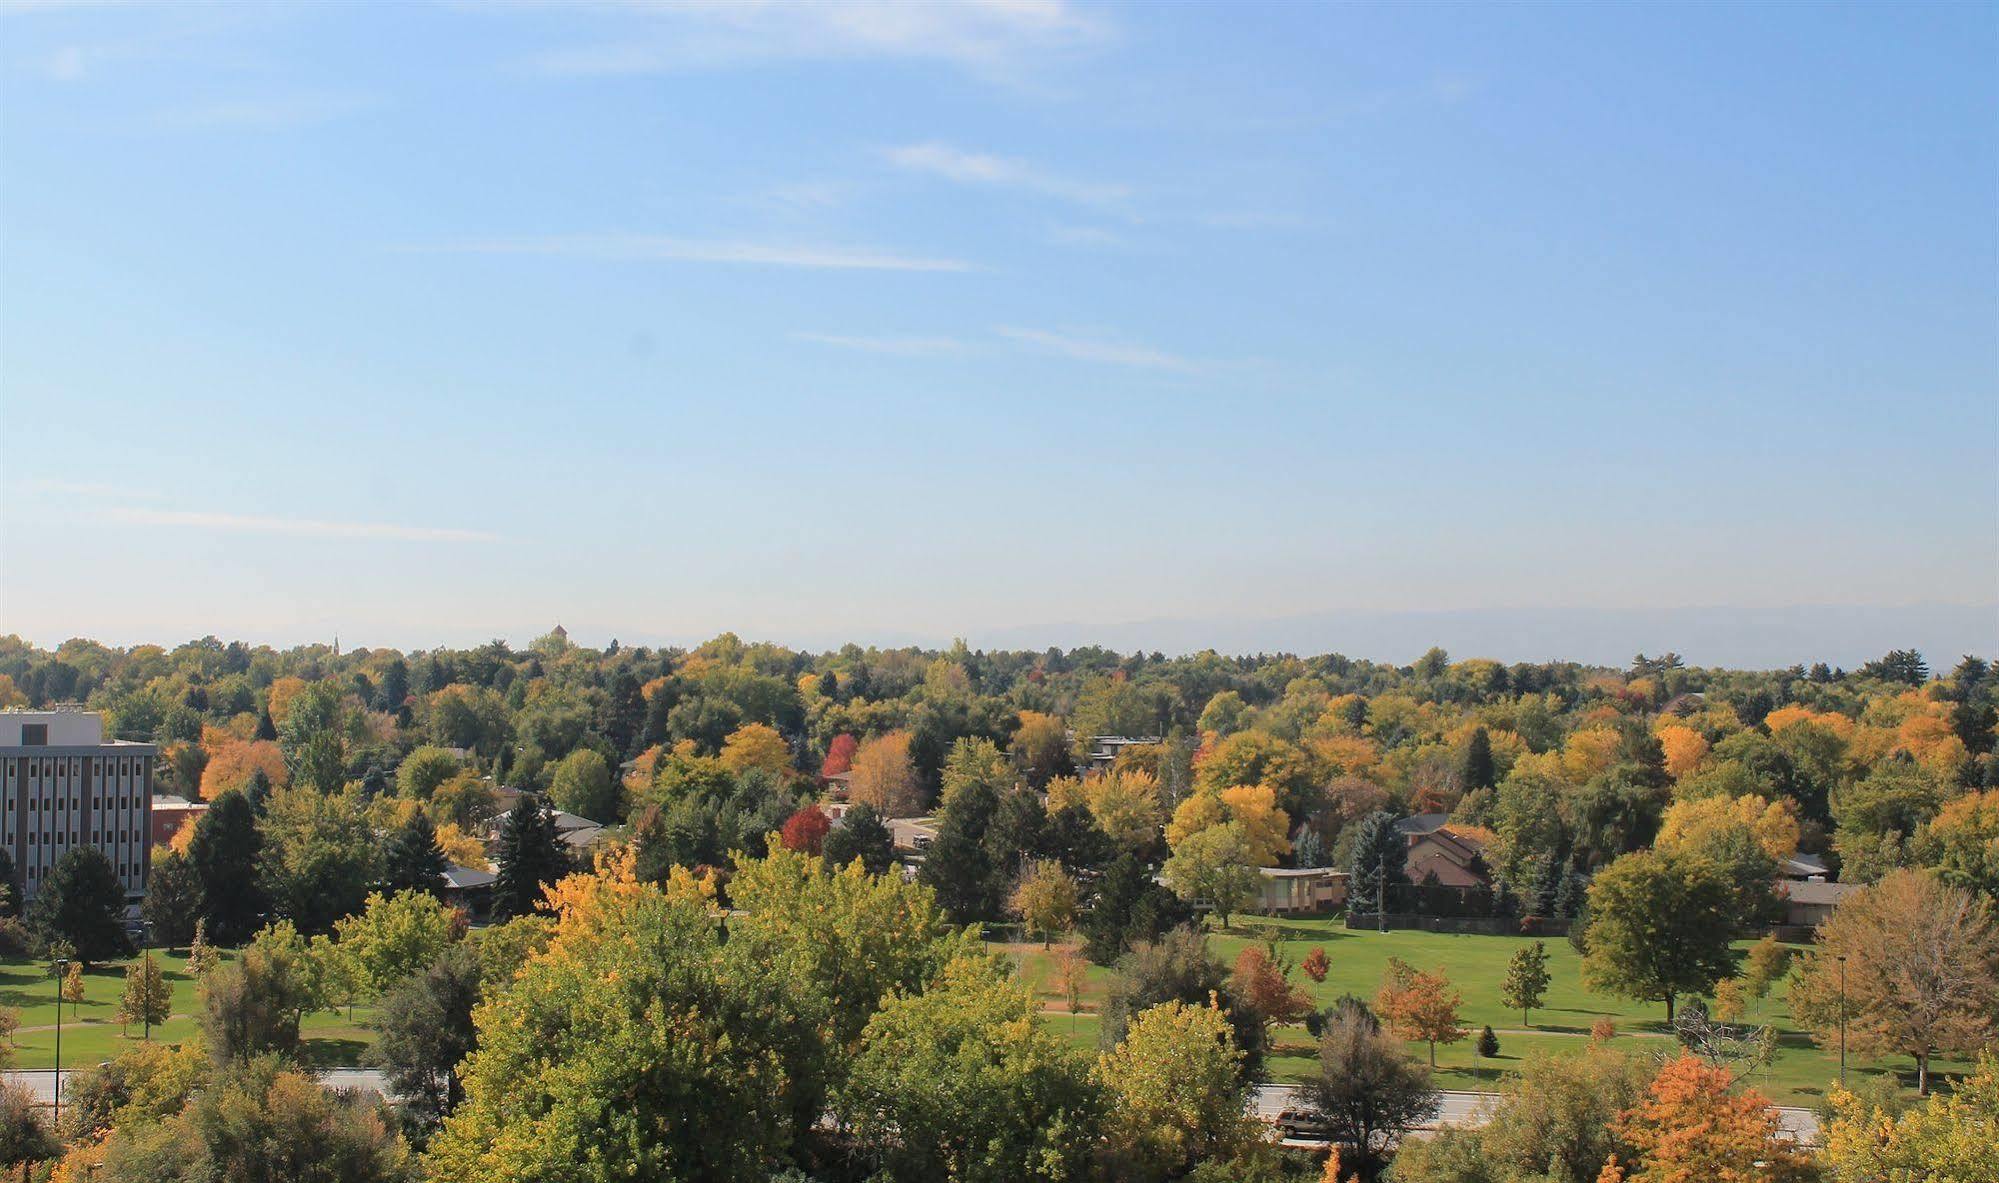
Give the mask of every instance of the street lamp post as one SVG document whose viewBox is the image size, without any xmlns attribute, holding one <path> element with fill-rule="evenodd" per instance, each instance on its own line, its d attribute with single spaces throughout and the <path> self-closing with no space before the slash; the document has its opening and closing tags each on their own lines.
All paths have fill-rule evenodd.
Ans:
<svg viewBox="0 0 1999 1183">
<path fill-rule="evenodd" d="M 1378 932 L 1384 934 L 1388 931 L 1385 908 L 1385 889 L 1386 885 L 1385 862 L 1385 847 L 1378 845 L 1377 850 L 1377 908 Z"/>
<path fill-rule="evenodd" d="M 1847 1086 L 1847 1032 L 1846 955 L 1838 955 L 1840 992 L 1840 1083 L 1842 1090 Z"/>
<path fill-rule="evenodd" d="M 66 978 L 69 962 L 67 958 L 59 958 L 54 963 L 58 985 L 55 1033 L 55 1061 L 53 1099 L 53 1117 L 58 1124 L 60 1116 L 60 1096 L 62 1080 L 61 1044 L 62 1026 L 62 985 Z"/>
</svg>

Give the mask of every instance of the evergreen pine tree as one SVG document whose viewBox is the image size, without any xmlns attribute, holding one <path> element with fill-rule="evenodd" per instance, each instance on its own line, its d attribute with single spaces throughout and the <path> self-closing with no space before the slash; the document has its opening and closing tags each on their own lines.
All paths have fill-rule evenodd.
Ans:
<svg viewBox="0 0 1999 1183">
<path fill-rule="evenodd" d="M 1403 835 L 1393 828 L 1398 818 L 1385 811 L 1375 811 L 1360 821 L 1357 829 L 1351 857 L 1349 883 L 1349 909 L 1356 913 L 1372 913 L 1384 894 L 1391 894 L 1394 886 L 1408 882 L 1405 868 L 1408 844 Z M 1383 893 L 1381 879 L 1385 876 L 1388 893 Z M 1392 911 L 1396 900 L 1387 899 L 1387 906 Z"/>
<path fill-rule="evenodd" d="M 531 914 L 541 902 L 543 887 L 559 878 L 566 869 L 566 859 L 551 815 L 533 794 L 523 794 L 503 821 L 495 856 L 498 869 L 493 896 L 493 914 L 496 919 Z"/>
<path fill-rule="evenodd" d="M 274 741 L 278 739 L 278 732 L 268 709 L 260 711 L 255 734 L 256 739 L 262 741 Z"/>
<path fill-rule="evenodd" d="M 234 790 L 221 794 L 201 816 L 187 852 L 195 868 L 201 884 L 201 916 L 208 921 L 208 937 L 224 946 L 242 943 L 261 926 L 265 905 L 257 874 L 257 863 L 262 844 L 252 807 L 243 794 Z"/>
<path fill-rule="evenodd" d="M 829 830 L 822 845 L 822 853 L 829 867 L 844 867 L 857 858 L 871 874 L 884 874 L 895 862 L 892 836 L 879 814 L 871 805 L 860 803 L 850 807 L 836 826 Z"/>
<path fill-rule="evenodd" d="M 1301 825 L 1293 837 L 1293 865 L 1299 868 L 1317 868 L 1327 865 L 1327 858 L 1323 840 L 1315 829 L 1308 825 Z"/>
<path fill-rule="evenodd" d="M 199 875 L 190 860 L 179 852 L 167 849 L 153 860 L 141 913 L 146 923 L 151 941 L 168 948 L 180 947 L 188 943 L 200 916 L 202 895 Z"/>
<path fill-rule="evenodd" d="M 1478 727 L 1472 733 L 1467 743 L 1461 759 L 1459 780 L 1462 791 L 1467 792 L 1482 788 L 1492 788 L 1496 780 L 1496 773 L 1489 735 L 1484 727 Z"/>
<path fill-rule="evenodd" d="M 124 930 L 125 892 L 107 856 L 95 846 L 74 846 L 64 853 L 41 881 L 37 896 L 31 903 L 26 916 L 27 925 L 45 941 L 63 940 L 73 947 L 77 957 L 86 962 L 104 961 L 125 954 L 131 946 Z"/>
<path fill-rule="evenodd" d="M 412 890 L 425 892 L 441 898 L 443 877 L 449 864 L 430 819 L 421 809 L 416 809 L 410 818 L 390 839 L 383 852 L 383 890 L 389 894 Z"/>
<path fill-rule="evenodd" d="M 985 845 L 986 833 L 1000 804 L 991 786 L 976 781 L 959 790 L 941 819 L 937 836 L 925 854 L 920 879 L 935 889 L 939 905 L 959 924 L 994 919 L 999 915 L 1000 896 L 992 862 Z"/>
<path fill-rule="evenodd" d="M 252 771 L 243 788 L 242 792 L 255 814 L 260 818 L 264 815 L 272 788 L 270 777 L 262 768 L 257 768 Z"/>
</svg>

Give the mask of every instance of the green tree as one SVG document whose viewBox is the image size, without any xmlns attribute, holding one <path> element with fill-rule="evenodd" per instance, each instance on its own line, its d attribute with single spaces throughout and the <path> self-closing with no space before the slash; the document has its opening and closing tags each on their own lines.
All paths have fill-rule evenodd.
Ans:
<svg viewBox="0 0 1999 1183">
<path fill-rule="evenodd" d="M 1177 1178 L 1201 1161 L 1230 1158 L 1257 1137 L 1245 1113 L 1245 1089 L 1241 1075 L 1242 1052 L 1235 1044 L 1228 1017 L 1216 1007 L 1171 1001 L 1144 1011 L 1130 1022 L 1125 1039 L 1100 1057 L 1095 1076 L 1105 1097 L 1105 1145 L 1112 1177 L 1124 1180 L 1147 1181 Z"/>
<path fill-rule="evenodd" d="M 319 1003 L 306 944 L 289 924 L 282 922 L 259 933 L 237 958 L 220 964 L 203 977 L 198 988 L 199 1020 L 209 1052 L 218 1064 L 243 1063 L 272 1052 L 288 1057 L 297 1055 L 301 1016 Z"/>
<path fill-rule="evenodd" d="M 1387 1146 L 1406 1131 L 1435 1117 L 1441 1101 L 1427 1069 L 1405 1053 L 1398 1039 L 1384 1031 L 1366 1007 L 1357 1003 L 1337 1008 L 1320 1035 L 1317 1067 L 1301 1086 L 1306 1103 L 1324 1119 L 1335 1143 L 1353 1148 L 1360 1162 L 1356 1164 L 1364 1169 L 1378 1165 Z"/>
<path fill-rule="evenodd" d="M 1405 869 L 1408 846 L 1406 838 L 1395 830 L 1396 815 L 1385 811 L 1375 811 L 1357 822 L 1350 863 L 1348 906 L 1354 912 L 1373 912 L 1383 897 L 1383 882 L 1388 889 L 1407 882 Z M 1389 898 L 1386 903 L 1392 909 L 1395 900 Z"/>
<path fill-rule="evenodd" d="M 420 802 L 427 802 L 435 790 L 458 773 L 462 766 L 459 758 L 443 748 L 428 745 L 418 747 L 405 756 L 396 771 L 396 787 L 399 796 Z"/>
<path fill-rule="evenodd" d="M 623 791 L 603 755 L 594 749 L 584 748 L 570 753 L 557 765 L 550 787 L 550 799 L 557 809 L 602 823 L 615 823 L 623 819 Z"/>
<path fill-rule="evenodd" d="M 119 1014 L 122 1023 L 126 1025 L 136 1021 L 143 1025 L 145 1039 L 150 1040 L 151 1027 L 165 1021 L 170 1015 L 171 992 L 162 972 L 149 951 L 143 957 L 128 966 Z"/>
<path fill-rule="evenodd" d="M 379 1036 L 365 1054 L 368 1062 L 381 1068 L 412 1140 L 422 1146 L 464 1098 L 459 1065 L 478 1045 L 473 1013 L 482 996 L 482 968 L 475 950 L 461 944 L 446 947 L 424 972 L 409 977 L 379 1000 L 373 1025 Z"/>
<path fill-rule="evenodd" d="M 1257 898 L 1262 876 L 1255 865 L 1240 823 L 1231 821 L 1194 832 L 1181 840 L 1162 868 L 1162 877 L 1178 897 L 1191 903 L 1205 902 L 1215 910 L 1225 930 L 1233 914 L 1252 904 Z"/>
<path fill-rule="evenodd" d="M 383 848 L 381 859 L 381 879 L 384 890 L 391 894 L 407 891 L 421 891 L 441 898 L 449 862 L 439 842 L 436 830 L 427 815 L 420 809 L 412 812 L 410 817 L 389 839 Z"/>
<path fill-rule="evenodd" d="M 152 941 L 167 948 L 184 947 L 192 938 L 195 926 L 201 914 L 202 894 L 199 872 L 189 858 L 173 849 L 156 847 L 147 884 L 147 892 L 141 906 L 141 913 Z"/>
<path fill-rule="evenodd" d="M 574 923 L 564 922 L 549 950 L 529 961 L 506 988 L 506 1005 L 476 1009 L 477 1048 L 462 1063 L 464 1099 L 428 1146 L 427 1165 L 433 1178 L 531 1183 L 554 1179 L 607 1183 L 618 1178 L 699 1179 L 727 1183 L 764 1183 L 787 1155 L 797 1133 L 789 1106 L 792 1064 L 824 1006 L 791 958 L 773 958 L 760 942 L 723 941 L 714 915 L 701 903 L 638 884 L 630 891 L 605 891 Z"/>
<path fill-rule="evenodd" d="M 1190 912 L 1172 892 L 1157 883 L 1145 861 L 1130 852 L 1120 855 L 1097 881 L 1095 894 L 1080 926 L 1085 939 L 1085 954 L 1093 961 L 1106 966 L 1138 943 L 1151 942 L 1190 918 Z"/>
<path fill-rule="evenodd" d="M 879 814 L 872 806 L 863 803 L 850 806 L 834 827 L 827 834 L 821 847 L 827 867 L 842 867 L 858 858 L 870 874 L 883 874 L 895 863 L 892 836 Z"/>
<path fill-rule="evenodd" d="M 240 792 L 230 791 L 215 799 L 199 819 L 187 853 L 201 883 L 201 918 L 206 920 L 209 939 L 227 946 L 242 943 L 259 927 L 266 904 L 256 873 L 263 842 L 252 807 Z"/>
<path fill-rule="evenodd" d="M 362 911 L 336 922 L 337 954 L 354 964 L 357 981 L 370 993 L 382 993 L 433 964 L 454 939 L 456 922 L 453 911 L 429 893 L 409 891 L 387 896 L 371 892 Z"/>
<path fill-rule="evenodd" d="M 1548 953 L 1544 942 L 1536 941 L 1533 945 L 1517 950 L 1509 961 L 1507 972 L 1501 984 L 1500 995 L 1503 1006 L 1522 1011 L 1523 1026 L 1530 1026 L 1528 1011 L 1541 1006 L 1551 979 L 1548 967 Z"/>
<path fill-rule="evenodd" d="M 1458 771 L 1459 788 L 1466 793 L 1482 788 L 1491 789 L 1496 785 L 1496 771 L 1489 735 L 1484 727 L 1476 727 L 1470 736 L 1461 755 Z"/>
<path fill-rule="evenodd" d="M 1535 1054 L 1501 1084 L 1487 1123 L 1481 1127 L 1445 1127 L 1428 1138 L 1407 1140 L 1398 1150 L 1391 1178 L 1404 1183 L 1594 1183 L 1613 1154 L 1623 1163 L 1632 1162 L 1631 1148 L 1614 1132 L 1619 1115 L 1640 1104 L 1651 1076 L 1643 1061 L 1600 1047 L 1572 1055 Z"/>
<path fill-rule="evenodd" d="M 972 782 L 961 788 L 942 813 L 936 838 L 926 852 L 919 879 L 936 891 L 939 902 L 955 921 L 962 923 L 996 919 L 1000 911 L 1000 893 L 985 842 L 986 831 L 999 805 L 997 795 L 983 782 Z"/>
<path fill-rule="evenodd" d="M 1033 997 L 989 958 L 969 957 L 954 961 L 922 995 L 891 997 L 869 1021 L 851 1072 L 835 1098 L 835 1112 L 851 1128 L 862 1153 L 889 1177 L 989 1183 L 1021 1179 L 1070 1180 L 1085 1175 L 1098 1134 L 1102 1105 L 1085 1060 L 1036 1022 Z"/>
<path fill-rule="evenodd" d="M 1621 857 L 1597 875 L 1588 889 L 1589 918 L 1583 972 L 1586 986 L 1623 997 L 1664 1002 L 1668 1024 L 1672 1021 L 1678 995 L 1707 995 L 1718 981 L 1732 975 L 1734 964 L 1730 943 L 1734 933 L 1736 892 L 1729 878 L 1711 863 L 1696 856 L 1638 852 Z"/>
<path fill-rule="evenodd" d="M 315 1183 L 412 1183 L 413 1173 L 408 1148 L 382 1120 L 373 1101 L 323 1088 L 309 1076 L 271 1057 L 262 1057 L 225 1072 L 209 1087 L 194 1093 L 184 1111 L 165 1121 L 136 1123 L 116 1129 L 105 1145 L 101 1183 L 207 1183 L 212 1180 L 270 1183 L 286 1180 Z"/>
<path fill-rule="evenodd" d="M 263 841 L 258 860 L 259 879 L 278 916 L 289 919 L 303 934 L 327 933 L 338 919 L 359 910 L 376 875 L 377 840 L 357 790 L 327 794 L 299 786 L 274 792 L 261 826 Z"/>
<path fill-rule="evenodd" d="M 125 955 L 131 948 L 122 923 L 126 902 L 125 891 L 107 856 L 95 846 L 73 846 L 63 854 L 45 876 L 26 914 L 26 923 L 44 942 L 67 941 L 76 956 L 87 962 L 99 962 Z"/>
<path fill-rule="evenodd" d="M 523 794 L 502 821 L 496 852 L 497 878 L 494 886 L 492 910 L 496 920 L 529 913 L 540 905 L 543 889 L 567 871 L 567 860 L 551 816 L 532 794 Z"/>
</svg>

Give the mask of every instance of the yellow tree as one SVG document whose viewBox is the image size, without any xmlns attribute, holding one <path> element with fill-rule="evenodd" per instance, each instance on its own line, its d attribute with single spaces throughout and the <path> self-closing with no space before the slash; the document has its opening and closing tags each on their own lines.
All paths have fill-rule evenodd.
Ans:
<svg viewBox="0 0 1999 1183">
<path fill-rule="evenodd" d="M 1837 1183 L 1873 1183 L 1877 1180 L 1917 1180 L 1953 1183 L 1999 1179 L 1999 1054 L 1983 1053 L 1972 1075 L 1951 1093 L 1938 1095 L 1898 1117 L 1864 1104 L 1852 1094 L 1836 1088 L 1829 1099 L 1834 1118 L 1823 1128 L 1819 1156 L 1826 1178 Z"/>
<path fill-rule="evenodd" d="M 856 750 L 850 770 L 850 796 L 853 801 L 871 805 L 886 819 L 914 817 L 921 803 L 921 784 L 910 754 L 911 737 L 907 732 L 895 731 L 867 740 Z"/>
<path fill-rule="evenodd" d="M 1781 1130 L 1778 1115 L 1765 1098 L 1755 1091 L 1733 1092 L 1731 1073 L 1684 1053 L 1660 1069 L 1641 1103 L 1621 1116 L 1615 1128 L 1619 1137 L 1634 1149 L 1637 1169 L 1627 1176 L 1632 1183 L 1802 1183 L 1811 1177 L 1810 1164 Z"/>
<path fill-rule="evenodd" d="M 1085 801 L 1093 819 L 1120 851 L 1140 849 L 1152 843 L 1160 829 L 1162 809 L 1156 777 L 1146 772 L 1134 770 L 1091 778 L 1083 787 Z"/>
<path fill-rule="evenodd" d="M 1436 1066 L 1436 1045 L 1440 1042 L 1448 1044 L 1462 1040 L 1468 1032 L 1458 1016 L 1462 1001 L 1461 993 L 1452 986 L 1441 969 L 1431 973 L 1420 972 L 1398 958 L 1391 957 L 1382 983 L 1375 998 L 1375 1007 L 1384 1024 L 1400 1038 L 1427 1041 L 1431 1068 Z"/>
<path fill-rule="evenodd" d="M 781 778 L 791 772 L 791 753 L 789 745 L 775 729 L 761 723 L 748 723 L 738 728 L 725 739 L 720 754 L 722 765 L 732 772 L 738 773 L 755 769 L 766 771 Z"/>
<path fill-rule="evenodd" d="M 1022 919 L 1030 934 L 1038 932 L 1044 940 L 1044 949 L 1050 945 L 1055 934 L 1066 931 L 1074 920 L 1078 904 L 1078 888 L 1075 880 L 1056 860 L 1038 860 L 1026 871 L 1009 900 L 1010 910 Z"/>
<path fill-rule="evenodd" d="M 68 964 L 60 988 L 60 1000 L 70 1002 L 73 1019 L 76 1014 L 76 1008 L 85 998 L 85 984 L 81 960 L 72 959 Z"/>
<path fill-rule="evenodd" d="M 1225 824 L 1238 825 L 1252 866 L 1272 866 L 1289 850 L 1289 816 L 1276 805 L 1276 790 L 1262 785 L 1242 785 L 1215 791 L 1199 790 L 1180 804 L 1166 828 L 1167 843 L 1177 852 L 1188 837 Z"/>
</svg>

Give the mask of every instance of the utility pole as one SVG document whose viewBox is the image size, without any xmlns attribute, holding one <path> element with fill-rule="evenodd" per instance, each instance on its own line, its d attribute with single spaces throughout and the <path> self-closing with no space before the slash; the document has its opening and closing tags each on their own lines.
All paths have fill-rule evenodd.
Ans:
<svg viewBox="0 0 1999 1183">
<path fill-rule="evenodd" d="M 1847 1082 L 1847 1015 L 1846 970 L 1847 956 L 1842 954 L 1837 956 L 1839 968 L 1840 994 L 1840 1085 L 1843 1090 Z"/>
<path fill-rule="evenodd" d="M 62 1027 L 62 987 L 69 965 L 69 959 L 57 959 L 54 963 L 58 985 L 56 1008 L 55 1043 L 55 1062 L 53 1096 L 53 1124 L 59 1125 L 60 1113 L 60 1097 L 62 1081 L 61 1043 Z"/>
</svg>

